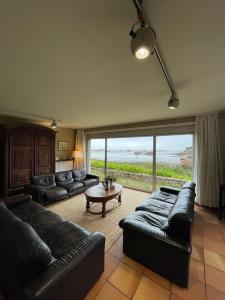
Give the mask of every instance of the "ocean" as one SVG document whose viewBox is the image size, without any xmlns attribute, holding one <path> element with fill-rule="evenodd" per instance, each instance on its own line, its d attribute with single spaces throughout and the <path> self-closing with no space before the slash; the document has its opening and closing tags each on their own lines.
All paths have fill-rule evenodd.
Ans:
<svg viewBox="0 0 225 300">
<path fill-rule="evenodd" d="M 108 151 L 107 156 L 108 161 L 125 162 L 152 162 L 153 160 L 153 156 L 152 151 L 124 150 L 111 150 L 113 151 Z M 178 164 L 180 164 L 183 153 L 175 153 L 174 151 L 162 150 L 158 150 L 157 153 L 156 157 L 156 161 L 159 163 Z M 104 160 L 104 150 L 92 150 L 91 153 L 91 159 Z"/>
</svg>

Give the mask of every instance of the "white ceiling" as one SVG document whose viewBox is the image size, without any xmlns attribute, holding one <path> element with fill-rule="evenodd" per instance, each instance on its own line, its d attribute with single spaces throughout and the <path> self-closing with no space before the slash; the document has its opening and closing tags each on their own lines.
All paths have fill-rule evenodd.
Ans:
<svg viewBox="0 0 225 300">
<path fill-rule="evenodd" d="M 0 113 L 40 119 L 38 116 L 60 120 L 61 126 L 68 127 L 89 127 L 175 117 L 213 111 L 225 110 L 225 0 L 219 0 L 145 0 L 145 9 L 157 34 L 157 41 L 180 99 L 180 106 L 175 112 L 166 108 L 170 93 L 155 56 L 144 62 L 137 62 L 131 55 L 129 48 L 130 39 L 128 34 L 132 25 L 137 20 L 132 0 L 91 0 L 87 1 L 69 0 L 0 0 Z"/>
</svg>

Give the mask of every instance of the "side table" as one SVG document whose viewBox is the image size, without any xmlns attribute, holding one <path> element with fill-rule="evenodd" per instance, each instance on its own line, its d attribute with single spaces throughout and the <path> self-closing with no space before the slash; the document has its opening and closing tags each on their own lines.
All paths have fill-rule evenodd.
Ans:
<svg viewBox="0 0 225 300">
<path fill-rule="evenodd" d="M 225 215 L 225 205 L 223 205 L 223 195 L 225 191 L 225 184 L 221 184 L 223 185 L 220 185 L 220 200 L 219 209 L 219 213 L 218 217 L 220 221 Z"/>
</svg>

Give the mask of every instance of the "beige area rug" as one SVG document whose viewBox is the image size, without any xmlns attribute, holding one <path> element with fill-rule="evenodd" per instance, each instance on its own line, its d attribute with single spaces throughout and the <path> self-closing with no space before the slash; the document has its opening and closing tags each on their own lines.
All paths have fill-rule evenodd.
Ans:
<svg viewBox="0 0 225 300">
<path fill-rule="evenodd" d="M 106 217 L 102 219 L 101 215 L 93 215 L 86 212 L 86 199 L 84 193 L 54 204 L 48 207 L 49 210 L 58 214 L 65 219 L 78 224 L 83 227 L 92 232 L 98 231 L 104 233 L 106 237 L 106 244 L 105 248 L 106 252 L 108 249 L 122 233 L 122 229 L 120 228 L 118 224 L 121 219 L 130 213 L 134 211 L 136 206 L 142 202 L 150 194 L 143 192 L 127 189 L 123 189 L 122 196 L 122 204 L 118 206 L 118 202 L 114 199 L 106 203 L 106 209 L 112 209 L 106 213 Z M 96 203 L 91 206 L 91 211 L 101 211 L 102 207 L 100 203 Z"/>
</svg>

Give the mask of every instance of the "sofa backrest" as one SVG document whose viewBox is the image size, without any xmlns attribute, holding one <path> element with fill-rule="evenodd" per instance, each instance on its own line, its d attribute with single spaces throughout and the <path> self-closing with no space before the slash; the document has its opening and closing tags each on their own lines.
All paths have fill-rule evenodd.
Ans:
<svg viewBox="0 0 225 300">
<path fill-rule="evenodd" d="M 72 171 L 63 171 L 61 172 L 57 172 L 55 175 L 56 183 L 59 183 L 64 184 L 62 183 L 68 184 L 74 182 L 73 175 Z"/>
<path fill-rule="evenodd" d="M 31 177 L 31 183 L 35 185 L 40 186 L 51 188 L 56 186 L 55 179 L 55 175 L 53 174 L 49 174 L 51 175 L 40 175 Z"/>
<path fill-rule="evenodd" d="M 73 172 L 74 180 L 79 182 L 85 179 L 86 178 L 86 174 L 87 174 L 85 169 L 73 169 L 72 172 Z"/>
<path fill-rule="evenodd" d="M 169 233 L 182 235 L 187 238 L 190 238 L 192 221 L 193 221 L 194 207 L 195 192 L 193 189 L 187 188 L 182 188 L 179 194 L 176 202 L 171 210 L 167 220 L 162 229 L 165 231 Z"/>
</svg>

